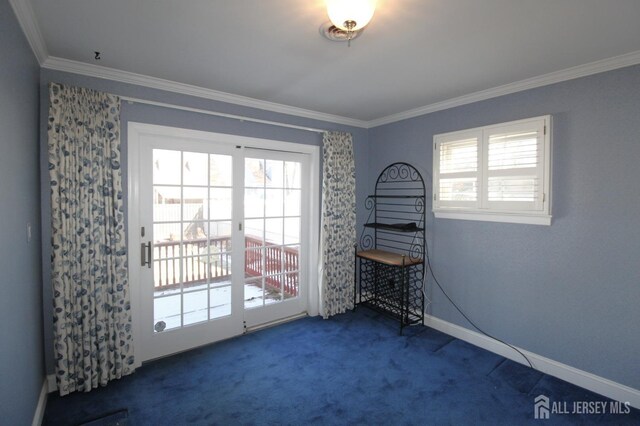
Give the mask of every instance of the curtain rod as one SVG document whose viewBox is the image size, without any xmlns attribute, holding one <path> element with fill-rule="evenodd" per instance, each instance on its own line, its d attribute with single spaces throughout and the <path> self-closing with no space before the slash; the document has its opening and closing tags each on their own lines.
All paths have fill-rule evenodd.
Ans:
<svg viewBox="0 0 640 426">
<path fill-rule="evenodd" d="M 309 127 L 295 125 L 260 119 L 249 117 L 224 113 L 201 109 L 154 101 L 135 98 L 120 96 L 121 101 L 126 101 L 130 103 L 138 103 L 174 109 L 216 116 L 238 120 L 283 127 L 319 133 L 323 133 L 328 130 Z"/>
</svg>

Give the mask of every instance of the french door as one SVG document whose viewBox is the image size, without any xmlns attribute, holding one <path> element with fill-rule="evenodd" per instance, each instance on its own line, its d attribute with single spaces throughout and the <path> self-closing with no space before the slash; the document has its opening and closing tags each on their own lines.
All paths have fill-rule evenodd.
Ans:
<svg viewBox="0 0 640 426">
<path fill-rule="evenodd" d="M 137 268 L 131 283 L 138 360 L 142 361 L 167 355 L 237 335 L 250 328 L 305 312 L 308 304 L 309 250 L 309 208 L 310 202 L 309 155 L 284 151 L 256 149 L 228 143 L 229 136 L 185 137 L 175 128 L 170 134 L 140 132 L 136 134 L 137 168 L 128 167 L 138 185 L 129 185 L 137 197 L 137 206 L 128 211 L 136 217 L 128 222 L 138 230 L 130 229 L 129 238 L 131 269 Z"/>
</svg>

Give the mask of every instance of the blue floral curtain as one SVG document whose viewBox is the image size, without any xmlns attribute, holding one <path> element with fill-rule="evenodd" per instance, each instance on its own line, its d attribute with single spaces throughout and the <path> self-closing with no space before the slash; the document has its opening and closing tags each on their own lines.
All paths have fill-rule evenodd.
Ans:
<svg viewBox="0 0 640 426">
<path fill-rule="evenodd" d="M 52 83 L 49 87 L 50 100 L 48 130 L 48 147 L 51 190 L 52 266 L 54 344 L 57 382 L 61 396 L 76 391 L 88 391 L 132 372 L 134 363 L 125 235 L 120 154 L 120 101 L 117 96 L 86 89 Z"/>
<path fill-rule="evenodd" d="M 341 313 L 353 308 L 354 278 L 354 246 L 356 239 L 355 167 L 351 134 L 340 132 L 325 132 L 323 139 L 323 162 L 321 248 L 321 287 L 321 311 L 324 318 Z"/>
</svg>

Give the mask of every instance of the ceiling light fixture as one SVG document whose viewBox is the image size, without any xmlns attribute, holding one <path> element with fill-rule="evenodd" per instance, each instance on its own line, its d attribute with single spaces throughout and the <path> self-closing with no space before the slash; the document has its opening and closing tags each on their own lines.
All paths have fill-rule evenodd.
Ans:
<svg viewBox="0 0 640 426">
<path fill-rule="evenodd" d="M 335 27 L 345 32 L 349 47 L 350 41 L 355 38 L 357 32 L 364 28 L 372 19 L 376 5 L 376 0 L 325 0 L 329 18 Z"/>
</svg>

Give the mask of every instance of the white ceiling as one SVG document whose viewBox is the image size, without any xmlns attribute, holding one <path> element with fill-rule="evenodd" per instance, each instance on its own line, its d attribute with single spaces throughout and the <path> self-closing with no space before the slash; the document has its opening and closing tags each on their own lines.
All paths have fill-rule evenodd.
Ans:
<svg viewBox="0 0 640 426">
<path fill-rule="evenodd" d="M 30 0 L 47 55 L 121 70 L 270 102 L 369 122 L 424 106 L 605 59 L 640 51 L 640 0 L 378 0 L 378 8 L 372 22 L 349 49 L 345 43 L 330 42 L 319 35 L 318 28 L 327 18 L 323 0 Z M 93 51 L 100 51 L 103 59 L 95 61 Z"/>
</svg>

